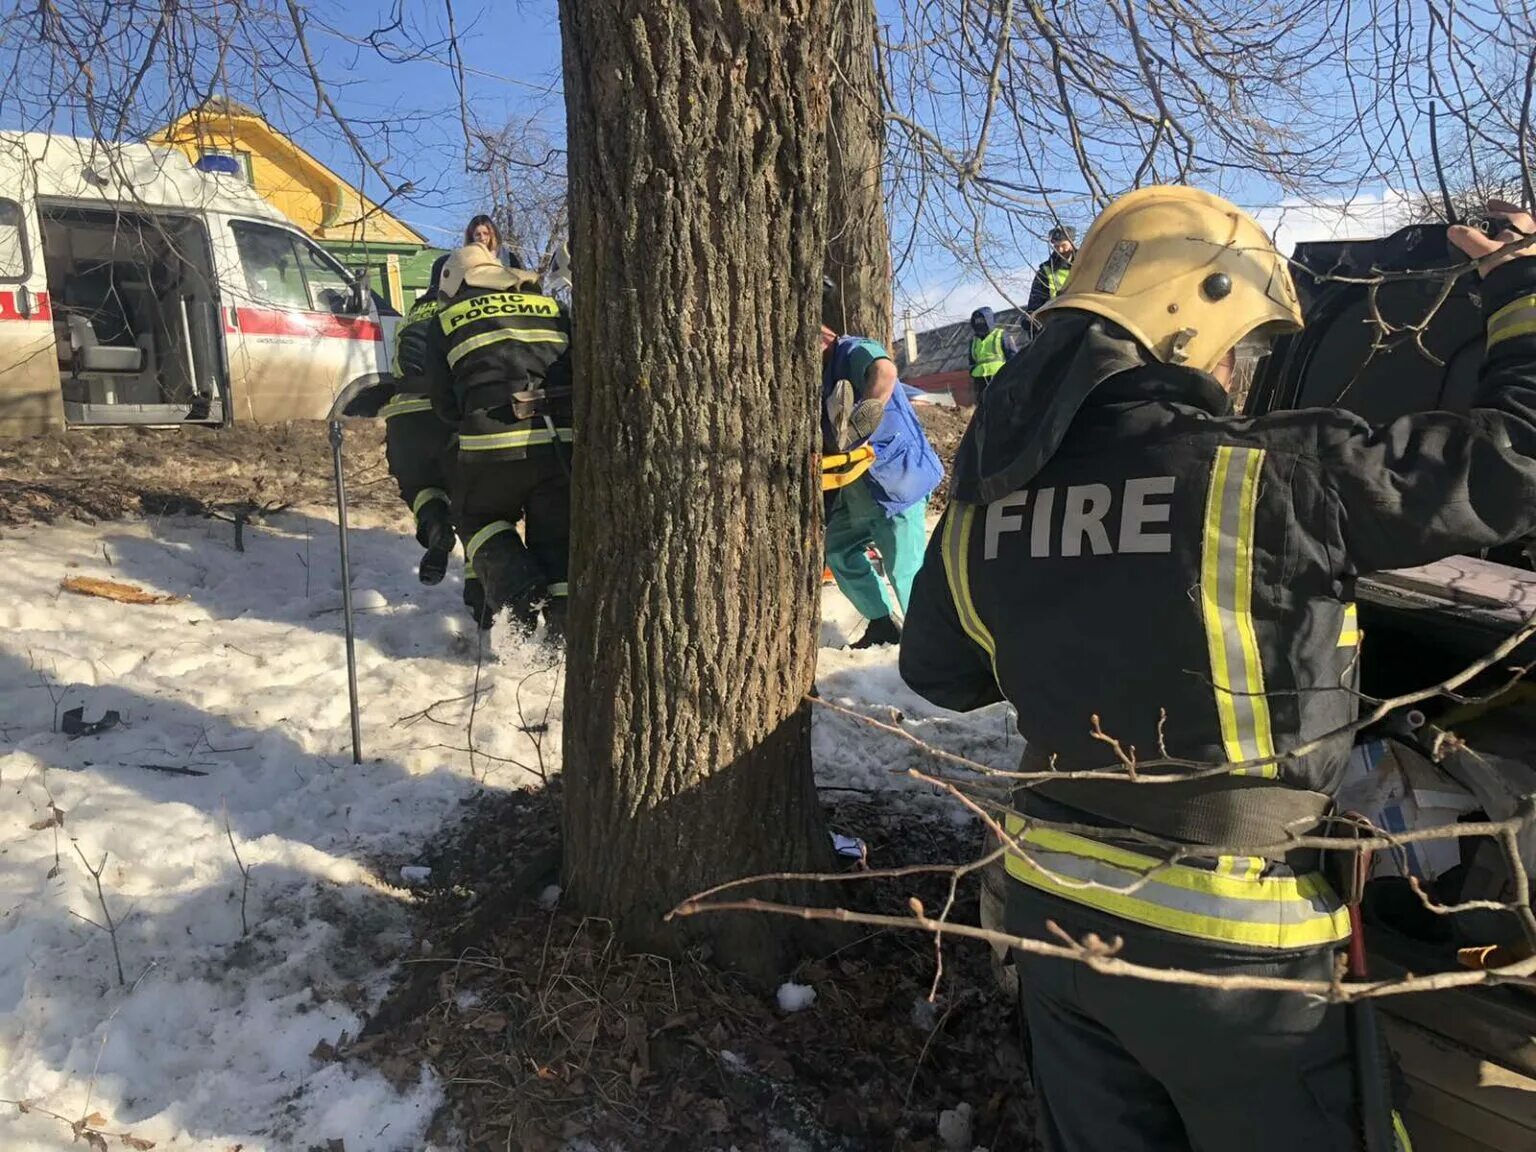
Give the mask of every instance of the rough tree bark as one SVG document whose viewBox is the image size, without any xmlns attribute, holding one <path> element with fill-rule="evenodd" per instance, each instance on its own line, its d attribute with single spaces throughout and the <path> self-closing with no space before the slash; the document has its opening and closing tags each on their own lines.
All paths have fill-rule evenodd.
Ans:
<svg viewBox="0 0 1536 1152">
<path fill-rule="evenodd" d="M 811 772 L 807 692 L 814 681 L 820 577 L 816 327 L 823 264 L 830 21 L 823 0 L 561 0 L 574 274 L 574 366 L 579 388 L 573 506 L 572 598 L 564 726 L 564 839 L 567 894 L 579 909 L 614 920 L 629 943 L 671 949 L 704 935 L 724 963 L 766 975 L 787 957 L 784 925 L 761 918 L 701 917 L 664 926 L 661 918 L 677 901 L 711 884 L 756 873 L 820 868 L 831 853 Z"/>
<path fill-rule="evenodd" d="M 868 336 L 890 347 L 893 336 L 890 244 L 882 176 L 886 139 L 882 95 L 876 64 L 876 17 L 874 0 L 836 0 L 833 7 L 834 67 L 828 135 L 829 164 L 827 277 L 833 283 L 839 332 Z"/>
</svg>

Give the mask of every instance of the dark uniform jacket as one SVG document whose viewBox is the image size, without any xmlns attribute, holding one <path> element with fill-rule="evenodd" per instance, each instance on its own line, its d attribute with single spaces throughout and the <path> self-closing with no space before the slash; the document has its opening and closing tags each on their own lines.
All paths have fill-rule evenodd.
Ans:
<svg viewBox="0 0 1536 1152">
<path fill-rule="evenodd" d="M 1482 287 L 1489 341 L 1479 400 L 1470 415 L 1422 412 L 1376 428 L 1341 410 L 1287 411 L 1250 420 L 1231 416 L 1227 394 L 1204 373 L 1152 363 L 1115 325 L 1085 314 L 1059 315 L 996 378 L 956 457 L 952 501 L 914 585 L 899 656 L 902 677 L 937 706 L 964 711 L 1006 699 L 1015 707 L 1028 770 L 1116 768 L 1120 762 L 1093 726 L 1143 763 L 1162 755 L 1235 770 L 1180 784 L 1065 781 L 1019 792 L 1005 824 L 1024 851 L 1007 854 L 1007 873 L 1024 884 L 1138 923 L 1229 947 L 1289 950 L 1330 946 L 1349 933 L 1349 919 L 1308 852 L 1173 856 L 1111 831 L 1128 827 L 1192 845 L 1275 846 L 1287 835 L 1210 833 L 1238 816 L 1302 807 L 1313 823 L 1324 814 L 1348 758 L 1349 736 L 1323 738 L 1356 718 L 1359 632 L 1352 598 L 1358 574 L 1415 565 L 1519 538 L 1536 529 L 1536 259 L 1518 259 L 1493 271 Z M 1070 831 L 1062 823 L 1103 826 L 1102 837 Z"/>
<path fill-rule="evenodd" d="M 1032 313 L 1058 295 L 1065 283 L 1072 266 L 1072 260 L 1054 252 L 1038 266 L 1031 286 L 1031 290 L 1025 310 Z"/>
<path fill-rule="evenodd" d="M 546 416 L 559 428 L 570 429 L 572 418 L 569 316 L 559 300 L 532 292 L 516 292 L 468 287 L 446 302 L 428 330 L 424 368 L 433 405 L 442 418 L 456 425 L 489 423 L 511 429 L 544 428 Z"/>
<path fill-rule="evenodd" d="M 1170 754 L 1209 763 L 1253 762 L 1250 773 L 1329 794 L 1336 788 L 1349 749 L 1344 736 L 1292 761 L 1271 759 L 1351 721 L 1357 715 L 1354 581 L 1360 573 L 1411 566 L 1522 537 L 1536 529 L 1536 258 L 1496 267 L 1482 286 L 1489 341 L 1479 398 L 1471 414 L 1418 413 L 1377 428 L 1342 410 L 1282 411 L 1255 419 L 1232 417 L 1223 390 L 1205 374 L 1153 363 L 1116 372 L 1115 354 L 1138 358 L 1103 321 L 1065 317 L 1047 324 L 1038 343 L 995 378 L 989 408 L 971 425 L 957 460 L 953 502 L 916 581 L 901 651 L 901 673 L 911 687 L 940 706 L 965 711 L 1006 697 L 1018 711 L 1018 729 L 1037 750 L 1060 756 L 1062 767 L 1100 767 L 1114 759 L 1089 733 L 1095 713 L 1106 732 L 1148 759 L 1158 754 L 1160 724 Z M 1106 380 L 1054 406 L 1069 408 L 1055 450 L 1039 398 L 1044 379 L 1056 390 L 1094 345 Z"/>
<path fill-rule="evenodd" d="M 425 386 L 423 379 L 425 368 L 427 341 L 432 319 L 441 310 L 441 303 L 435 291 L 422 295 L 412 306 L 396 334 L 394 375 L 405 383 L 406 389 L 414 391 Z"/>
</svg>

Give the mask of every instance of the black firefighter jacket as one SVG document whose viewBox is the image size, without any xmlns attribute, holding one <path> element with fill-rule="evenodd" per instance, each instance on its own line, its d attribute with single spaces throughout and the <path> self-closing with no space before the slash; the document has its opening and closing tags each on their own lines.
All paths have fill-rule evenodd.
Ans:
<svg viewBox="0 0 1536 1152">
<path fill-rule="evenodd" d="M 1229 415 L 1228 397 L 1210 376 L 1150 363 L 1117 328 L 1089 316 L 1061 316 L 999 374 L 959 453 L 952 502 L 915 583 L 900 653 L 900 674 L 915 691 L 939 706 L 964 712 L 1006 698 L 1017 709 L 1017 727 L 1034 751 L 1056 755 L 1058 769 L 1110 766 L 1116 759 L 1091 733 L 1095 714 L 1106 732 L 1146 760 L 1159 754 L 1159 727 L 1169 755 L 1207 763 L 1251 763 L 1246 773 L 1331 795 L 1340 780 L 1350 740 L 1341 736 L 1294 760 L 1283 754 L 1355 719 L 1358 633 L 1352 600 L 1358 574 L 1421 564 L 1522 537 L 1536 529 L 1536 258 L 1496 267 L 1482 287 L 1489 342 L 1479 398 L 1468 416 L 1426 411 L 1377 427 L 1339 409 L 1284 411 L 1249 420 Z"/>
<path fill-rule="evenodd" d="M 556 299 L 533 292 L 519 292 L 467 287 L 451 300 L 446 300 L 425 333 L 424 372 L 433 406 L 441 418 L 458 427 L 465 423 L 540 427 L 546 415 L 563 430 L 572 424 L 570 321 L 565 307 Z M 522 409 L 536 413 L 531 417 L 514 411 L 520 393 L 533 396 Z"/>
</svg>

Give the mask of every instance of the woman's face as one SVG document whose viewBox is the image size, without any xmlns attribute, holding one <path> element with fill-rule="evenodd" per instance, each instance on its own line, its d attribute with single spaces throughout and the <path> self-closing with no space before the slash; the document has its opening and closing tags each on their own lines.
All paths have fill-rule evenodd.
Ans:
<svg viewBox="0 0 1536 1152">
<path fill-rule="evenodd" d="M 472 233 L 472 241 L 490 250 L 494 252 L 495 244 L 494 234 L 489 224 L 482 223 L 475 226 Z"/>
</svg>

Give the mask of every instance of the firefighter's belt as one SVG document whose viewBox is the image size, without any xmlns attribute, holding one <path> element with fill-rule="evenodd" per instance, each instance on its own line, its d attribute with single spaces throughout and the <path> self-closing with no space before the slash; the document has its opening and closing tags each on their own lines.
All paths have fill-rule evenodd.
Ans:
<svg viewBox="0 0 1536 1152">
<path fill-rule="evenodd" d="M 827 455 L 822 457 L 822 491 L 831 491 L 847 486 L 866 472 L 875 460 L 875 452 L 867 443 L 848 452 Z"/>
<path fill-rule="evenodd" d="M 519 420 L 531 419 L 546 414 L 548 402 L 570 398 L 573 390 L 568 386 L 543 389 L 531 389 L 512 393 L 514 415 Z"/>
<path fill-rule="evenodd" d="M 1219 847 L 1226 851 L 1249 851 L 1263 845 L 1281 845 L 1291 838 L 1317 832 L 1333 801 L 1322 793 L 1286 787 L 1258 777 L 1220 775 L 1175 783 L 1144 783 L 1085 780 L 1046 781 L 1034 787 L 1045 798 L 1100 818 L 1109 824 L 1193 845 Z M 1284 860 L 1293 853 L 1277 847 L 1267 855 L 1270 859 Z M 1024 771 L 1039 770 L 1027 765 Z"/>
</svg>

